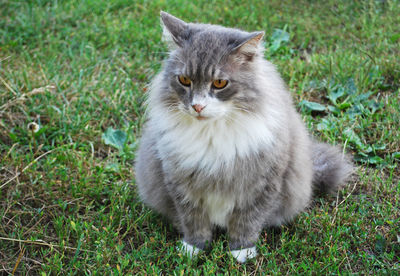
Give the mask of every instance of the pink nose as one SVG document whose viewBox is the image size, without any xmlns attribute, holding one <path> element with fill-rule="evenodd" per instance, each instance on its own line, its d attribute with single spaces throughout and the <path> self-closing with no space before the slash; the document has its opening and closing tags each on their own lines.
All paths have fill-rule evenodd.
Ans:
<svg viewBox="0 0 400 276">
<path fill-rule="evenodd" d="M 198 113 L 199 113 L 206 107 L 198 104 L 194 104 L 196 105 L 192 105 L 193 109 Z"/>
</svg>

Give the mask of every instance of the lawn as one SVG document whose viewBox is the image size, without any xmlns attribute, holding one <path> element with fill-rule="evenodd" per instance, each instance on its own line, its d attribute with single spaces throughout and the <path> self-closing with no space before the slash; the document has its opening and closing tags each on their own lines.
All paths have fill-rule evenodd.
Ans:
<svg viewBox="0 0 400 276">
<path fill-rule="evenodd" d="M 0 0 L 0 274 L 58 275 L 195 274 L 363 274 L 396 274 L 400 272 L 400 83 L 400 1 L 224 1 L 220 0 L 196 1 L 78 0 L 52 1 Z M 169 223 L 140 203 L 136 190 L 133 166 L 136 147 L 144 120 L 146 87 L 167 55 L 167 47 L 160 41 L 159 10 L 165 10 L 185 20 L 225 25 L 250 31 L 265 30 L 265 57 L 275 63 L 287 83 L 306 124 L 315 137 L 323 141 L 342 145 L 354 158 L 357 170 L 349 184 L 335 196 L 316 198 L 311 207 L 290 224 L 279 229 L 265 229 L 257 245 L 260 255 L 242 266 L 228 255 L 224 236 L 214 242 L 212 251 L 190 260 L 175 249 L 180 236 Z"/>
</svg>

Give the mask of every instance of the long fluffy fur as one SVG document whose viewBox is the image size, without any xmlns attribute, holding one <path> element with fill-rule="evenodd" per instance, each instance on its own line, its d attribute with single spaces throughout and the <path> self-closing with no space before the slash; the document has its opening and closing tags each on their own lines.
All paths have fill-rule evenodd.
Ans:
<svg viewBox="0 0 400 276">
<path fill-rule="evenodd" d="M 316 194 L 331 194 L 337 192 L 341 186 L 345 184 L 348 177 L 352 174 L 354 169 L 350 161 L 350 157 L 344 153 L 337 147 L 322 143 L 314 142 L 312 148 L 313 172 L 313 183 Z"/>
<path fill-rule="evenodd" d="M 231 251 L 253 247 L 263 227 L 278 226 L 291 220 L 309 204 L 314 190 L 330 192 L 336 190 L 344 182 L 351 171 L 352 165 L 334 146 L 313 142 L 294 107 L 289 93 L 274 66 L 263 58 L 260 40 L 262 32 L 250 33 L 218 26 L 186 23 L 164 12 L 162 19 L 165 25 L 164 35 L 170 35 L 175 45 L 161 72 L 153 80 L 149 93 L 148 106 L 148 120 L 144 128 L 136 160 L 136 180 L 140 196 L 146 204 L 169 218 L 184 236 L 184 243 L 203 249 L 211 241 L 214 227 L 219 226 L 228 230 Z M 221 91 L 214 91 L 210 86 L 211 79 L 229 78 L 229 85 Z M 176 75 L 186 75 L 194 81 L 191 87 L 183 87 L 177 79 Z M 199 120 L 191 105 L 200 103 L 205 106 L 201 114 L 207 120 Z M 239 254 L 242 262 L 248 255 Z"/>
</svg>

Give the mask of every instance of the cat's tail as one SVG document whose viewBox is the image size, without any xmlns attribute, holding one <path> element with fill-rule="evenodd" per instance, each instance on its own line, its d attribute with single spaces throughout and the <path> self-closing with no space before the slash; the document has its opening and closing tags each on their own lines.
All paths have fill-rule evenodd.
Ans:
<svg viewBox="0 0 400 276">
<path fill-rule="evenodd" d="M 342 185 L 344 185 L 350 176 L 354 171 L 354 167 L 349 157 L 343 153 L 340 149 L 331 145 L 323 143 L 314 142 L 312 146 L 313 172 L 313 185 L 316 194 L 335 193 Z"/>
</svg>

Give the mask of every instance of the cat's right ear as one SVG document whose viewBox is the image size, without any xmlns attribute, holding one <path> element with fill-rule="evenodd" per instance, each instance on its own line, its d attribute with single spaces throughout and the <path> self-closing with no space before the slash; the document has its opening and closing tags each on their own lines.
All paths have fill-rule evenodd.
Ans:
<svg viewBox="0 0 400 276">
<path fill-rule="evenodd" d="M 262 39 L 264 35 L 264 34 L 264 31 L 256 32 L 251 33 L 246 37 L 233 49 L 231 53 L 235 56 L 237 60 L 244 62 L 249 61 L 251 61 L 255 55 L 262 55 L 263 48 L 262 45 Z"/>
<path fill-rule="evenodd" d="M 163 29 L 163 39 L 168 45 L 170 49 L 172 49 L 176 48 L 176 46 L 182 47 L 183 46 L 184 36 L 188 27 L 187 23 L 165 12 L 161 11 L 160 14 L 161 22 Z"/>
</svg>

